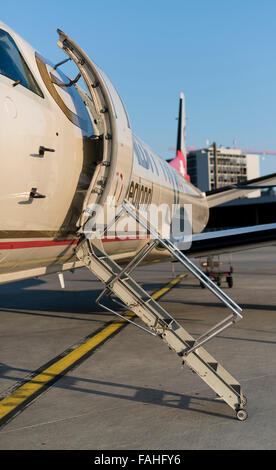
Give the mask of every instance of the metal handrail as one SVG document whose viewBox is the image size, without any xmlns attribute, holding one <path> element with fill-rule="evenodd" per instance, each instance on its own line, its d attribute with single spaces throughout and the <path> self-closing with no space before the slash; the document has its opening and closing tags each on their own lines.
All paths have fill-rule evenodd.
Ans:
<svg viewBox="0 0 276 470">
<path fill-rule="evenodd" d="M 232 314 L 217 324 L 202 335 L 198 337 L 192 347 L 188 347 L 184 354 L 186 355 L 198 348 L 227 328 L 243 318 L 242 313 L 242 308 L 238 305 L 203 272 L 182 252 L 168 239 L 162 239 L 158 229 L 152 227 L 151 225 L 137 209 L 128 201 L 125 199 L 122 205 L 123 209 L 147 230 L 149 231 L 153 238 L 158 240 L 161 245 L 162 245 L 179 261 L 206 287 L 233 312 Z"/>
<path fill-rule="evenodd" d="M 125 316 L 110 308 L 100 302 L 100 300 L 103 296 L 105 293 L 105 289 L 96 300 L 95 303 L 106 310 L 112 313 L 135 326 L 150 334 L 154 336 L 158 336 L 154 332 L 144 327 L 129 319 Z M 130 311 L 129 310 L 129 307 L 119 302 L 114 299 L 110 299 L 114 302 L 118 304 L 124 308 L 128 310 L 125 314 L 126 315 L 130 312 L 134 314 L 135 316 L 135 313 Z"/>
</svg>

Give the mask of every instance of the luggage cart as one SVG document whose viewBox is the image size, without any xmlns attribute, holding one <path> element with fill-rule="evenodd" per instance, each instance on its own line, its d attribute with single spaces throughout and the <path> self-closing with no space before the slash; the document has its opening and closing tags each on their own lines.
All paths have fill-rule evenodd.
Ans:
<svg viewBox="0 0 276 470">
<path fill-rule="evenodd" d="M 221 261 L 220 256 L 214 257 L 216 256 L 208 256 L 205 261 L 201 261 L 200 265 L 202 270 L 204 271 L 206 275 L 212 279 L 219 287 L 223 281 L 226 282 L 229 288 L 233 288 L 233 271 L 232 260 L 231 256 L 227 261 Z M 206 288 L 201 282 L 200 285 L 202 288 Z"/>
</svg>

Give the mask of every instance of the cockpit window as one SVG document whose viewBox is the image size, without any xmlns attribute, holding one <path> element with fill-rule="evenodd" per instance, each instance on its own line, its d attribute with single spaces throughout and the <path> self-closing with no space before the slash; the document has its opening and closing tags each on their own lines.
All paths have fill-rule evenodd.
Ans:
<svg viewBox="0 0 276 470">
<path fill-rule="evenodd" d="M 19 84 L 27 88 L 38 95 L 44 97 L 42 92 L 37 84 L 26 63 L 18 49 L 14 41 L 10 35 L 5 31 L 0 29 L 0 74 L 1 74 L 13 80 Z"/>
</svg>

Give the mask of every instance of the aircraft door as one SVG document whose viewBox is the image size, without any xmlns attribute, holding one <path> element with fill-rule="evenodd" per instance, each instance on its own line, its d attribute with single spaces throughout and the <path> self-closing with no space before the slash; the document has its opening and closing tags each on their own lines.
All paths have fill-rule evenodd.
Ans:
<svg viewBox="0 0 276 470">
<path fill-rule="evenodd" d="M 97 121 L 97 127 L 98 131 L 95 135 L 95 139 L 100 139 L 102 143 L 102 154 L 101 159 L 98 163 L 86 195 L 80 220 L 80 224 L 82 228 L 94 213 L 93 209 L 97 204 L 103 206 L 107 203 L 107 197 L 114 198 L 116 206 L 120 205 L 124 198 L 128 189 L 132 172 L 133 159 L 132 138 L 132 133 L 128 117 L 122 101 L 116 90 L 104 72 L 99 69 L 73 40 L 62 31 L 58 30 L 59 38 L 58 45 L 76 64 L 87 87 L 92 104 L 89 109 L 92 120 Z"/>
</svg>

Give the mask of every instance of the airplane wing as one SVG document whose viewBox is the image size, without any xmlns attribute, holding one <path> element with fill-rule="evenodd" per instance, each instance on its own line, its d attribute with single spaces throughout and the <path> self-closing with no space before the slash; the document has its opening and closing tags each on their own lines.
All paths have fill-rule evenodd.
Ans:
<svg viewBox="0 0 276 470">
<path fill-rule="evenodd" d="M 253 226 L 207 232 L 195 235 L 192 238 L 192 246 L 184 253 L 186 254 L 195 257 L 228 253 L 232 253 L 236 251 L 242 251 L 248 249 L 252 249 L 263 246 L 276 245 L 276 223 L 272 223 L 270 224 L 259 225 Z"/>
<path fill-rule="evenodd" d="M 216 189 L 205 193 L 208 201 L 209 208 L 228 202 L 235 199 L 241 198 L 247 196 L 251 192 L 257 189 L 264 189 L 276 186 L 276 173 L 266 175 L 266 176 L 248 180 L 244 183 L 239 184 L 235 184 Z"/>
</svg>

